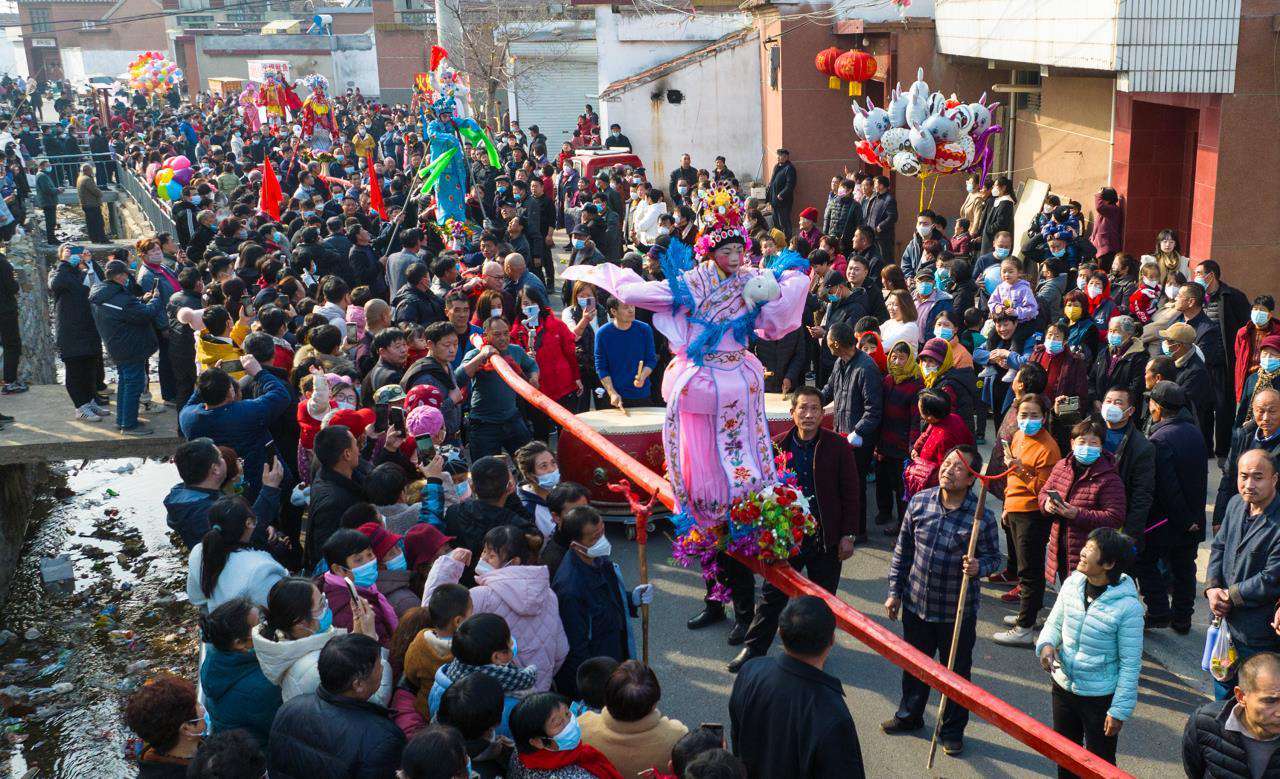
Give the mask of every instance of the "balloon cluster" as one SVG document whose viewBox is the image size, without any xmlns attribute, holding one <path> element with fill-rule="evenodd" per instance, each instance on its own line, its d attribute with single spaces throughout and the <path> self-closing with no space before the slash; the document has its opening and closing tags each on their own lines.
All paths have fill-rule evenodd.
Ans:
<svg viewBox="0 0 1280 779">
<path fill-rule="evenodd" d="M 944 175 L 979 170 L 985 179 L 992 157 L 991 136 L 1002 131 L 1002 126 L 993 123 L 993 113 L 1000 103 L 986 104 L 986 93 L 975 103 L 963 103 L 953 94 L 948 98 L 937 92 L 931 92 L 920 68 L 917 80 L 904 92 L 899 84 L 893 91 L 887 107 L 876 107 L 869 98 L 865 109 L 855 103 L 853 127 L 859 140 L 855 146 L 858 156 L 866 163 L 890 168 L 906 176 Z"/>
<path fill-rule="evenodd" d="M 160 52 L 148 51 L 138 55 L 128 66 L 129 88 L 149 94 L 165 94 L 177 86 L 184 76 L 182 69 L 164 57 Z"/>
<path fill-rule="evenodd" d="M 165 159 L 162 164 L 164 166 L 157 171 L 154 179 L 157 195 L 161 200 L 176 201 L 181 195 L 182 187 L 190 182 L 194 174 L 190 161 L 184 154 Z"/>
</svg>

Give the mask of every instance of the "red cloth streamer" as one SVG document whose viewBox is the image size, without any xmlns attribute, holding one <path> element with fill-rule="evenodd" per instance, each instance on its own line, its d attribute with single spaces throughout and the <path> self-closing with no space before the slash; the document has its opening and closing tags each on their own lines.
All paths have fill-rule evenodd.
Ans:
<svg viewBox="0 0 1280 779">
<path fill-rule="evenodd" d="M 442 47 L 437 45 L 433 45 L 430 51 L 429 70 L 433 72 L 436 70 L 442 60 L 448 56 L 447 51 Z"/>
<path fill-rule="evenodd" d="M 1133 779 L 1132 775 L 1105 761 L 1034 718 L 952 671 L 907 643 L 904 639 L 813 583 L 788 565 L 764 566 L 756 560 L 734 556 L 790 596 L 809 595 L 822 598 L 834 612 L 839 627 L 875 652 L 945 695 L 955 704 L 962 706 L 1055 763 L 1079 776 L 1112 779 Z M 491 360 L 490 364 L 506 382 L 532 405 L 543 411 L 641 486 L 657 494 L 663 504 L 674 510 L 674 495 L 667 481 L 643 465 L 566 409 L 522 379 L 503 360 Z M 473 336 L 473 345 L 480 346 L 479 336 Z"/>
<path fill-rule="evenodd" d="M 370 179 L 370 210 L 378 214 L 385 222 L 388 218 L 379 181 L 374 166 L 374 162 L 371 152 L 367 157 L 367 167 Z"/>
<path fill-rule="evenodd" d="M 263 169 L 263 179 L 260 192 L 259 210 L 267 214 L 277 221 L 281 218 L 280 205 L 284 199 L 280 184 L 268 155 L 264 158 Z"/>
</svg>

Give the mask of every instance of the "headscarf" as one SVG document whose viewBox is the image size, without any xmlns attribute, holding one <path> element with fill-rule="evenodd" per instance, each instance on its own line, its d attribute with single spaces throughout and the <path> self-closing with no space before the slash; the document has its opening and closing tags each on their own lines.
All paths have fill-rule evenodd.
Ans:
<svg viewBox="0 0 1280 779">
<path fill-rule="evenodd" d="M 908 355 L 905 363 L 901 366 L 895 365 L 893 361 L 889 360 L 887 366 L 888 373 L 895 384 L 901 384 L 909 380 L 921 378 L 921 373 L 918 362 L 915 355 L 915 349 L 908 343 Z"/>
<path fill-rule="evenodd" d="M 947 351 L 937 371 L 931 374 L 922 374 L 925 387 L 930 388 L 934 387 L 938 380 L 954 367 L 954 351 L 951 343 L 947 343 Z"/>
<path fill-rule="evenodd" d="M 870 355 L 883 376 L 887 369 L 887 356 L 878 332 L 871 330 L 861 335 L 858 340 L 860 341 L 865 338 L 870 338 L 874 339 L 875 349 Z"/>
</svg>

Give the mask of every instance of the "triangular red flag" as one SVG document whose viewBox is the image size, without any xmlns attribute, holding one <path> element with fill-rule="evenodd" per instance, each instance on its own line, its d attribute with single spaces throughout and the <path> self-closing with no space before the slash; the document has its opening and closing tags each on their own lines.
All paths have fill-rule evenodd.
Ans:
<svg viewBox="0 0 1280 779">
<path fill-rule="evenodd" d="M 367 156 L 367 169 L 369 173 L 370 181 L 370 209 L 381 217 L 384 221 L 388 219 L 380 186 L 374 165 L 373 158 L 371 154 Z"/>
<path fill-rule="evenodd" d="M 280 218 L 280 205 L 284 199 L 280 184 L 274 171 L 269 157 L 265 157 L 263 167 L 263 178 L 260 192 L 259 211 L 268 214 L 278 222 Z"/>
<path fill-rule="evenodd" d="M 437 45 L 433 45 L 430 50 L 429 70 L 433 72 L 436 70 L 442 60 L 448 57 L 448 52 L 442 47 Z"/>
</svg>

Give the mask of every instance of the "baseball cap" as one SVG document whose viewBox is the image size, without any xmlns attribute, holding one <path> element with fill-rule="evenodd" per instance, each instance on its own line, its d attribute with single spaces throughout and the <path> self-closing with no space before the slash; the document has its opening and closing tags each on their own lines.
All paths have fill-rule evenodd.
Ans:
<svg viewBox="0 0 1280 779">
<path fill-rule="evenodd" d="M 846 277 L 838 271 L 832 270 L 826 273 L 823 279 L 823 286 L 830 288 L 834 288 L 842 286 L 848 286 L 849 283 Z"/>
<path fill-rule="evenodd" d="M 376 404 L 387 404 L 399 402 L 406 398 L 406 394 L 403 388 L 398 384 L 389 384 L 378 388 L 374 393 L 372 401 Z"/>
<path fill-rule="evenodd" d="M 1179 410 L 1187 405 L 1185 391 L 1173 381 L 1160 380 L 1150 392 L 1150 398 L 1162 406 L 1172 410 Z"/>
<path fill-rule="evenodd" d="M 1187 344 L 1195 343 L 1196 335 L 1195 329 L 1187 323 L 1180 322 L 1172 325 L 1166 329 L 1159 332 L 1160 338 L 1171 341 Z"/>
<path fill-rule="evenodd" d="M 104 273 L 107 278 L 120 274 L 129 274 L 129 265 L 119 260 L 111 260 L 106 265 L 104 269 Z"/>
</svg>

